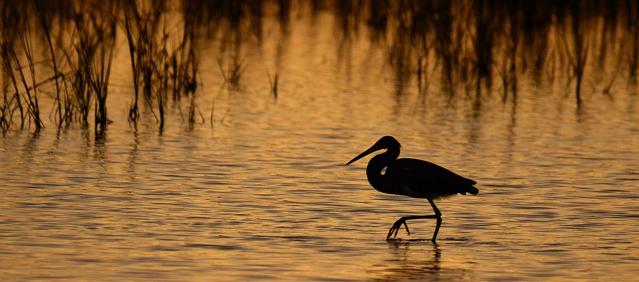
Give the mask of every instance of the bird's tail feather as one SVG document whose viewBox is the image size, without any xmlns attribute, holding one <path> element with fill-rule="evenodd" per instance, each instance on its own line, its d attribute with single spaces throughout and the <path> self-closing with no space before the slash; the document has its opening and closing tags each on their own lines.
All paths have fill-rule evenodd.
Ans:
<svg viewBox="0 0 639 282">
<path fill-rule="evenodd" d="M 466 189 L 465 190 L 463 194 L 468 193 L 475 195 L 476 195 L 480 192 L 479 191 L 476 187 L 472 186 L 468 186 L 464 188 Z"/>
</svg>

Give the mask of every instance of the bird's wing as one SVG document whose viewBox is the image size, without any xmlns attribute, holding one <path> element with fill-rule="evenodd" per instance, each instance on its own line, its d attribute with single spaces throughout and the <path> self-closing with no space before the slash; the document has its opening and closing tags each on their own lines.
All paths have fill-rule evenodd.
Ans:
<svg viewBox="0 0 639 282">
<path fill-rule="evenodd" d="M 401 190 L 408 190 L 413 193 L 423 193 L 450 194 L 463 193 L 467 192 L 467 188 L 477 183 L 475 181 L 461 176 L 447 169 L 435 164 L 426 161 L 415 159 L 404 158 L 398 159 L 389 166 L 386 171 L 387 176 L 395 180 Z"/>
</svg>

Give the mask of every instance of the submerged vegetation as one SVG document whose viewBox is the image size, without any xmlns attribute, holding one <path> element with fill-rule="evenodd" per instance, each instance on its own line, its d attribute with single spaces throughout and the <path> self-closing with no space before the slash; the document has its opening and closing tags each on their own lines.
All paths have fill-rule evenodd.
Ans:
<svg viewBox="0 0 639 282">
<path fill-rule="evenodd" d="M 639 62 L 639 5 L 633 1 L 495 1 L 480 0 L 436 1 L 381 0 L 377 1 L 265 0 L 239 1 L 105 1 L 10 1 L 0 2 L 0 59 L 2 63 L 2 91 L 0 103 L 0 127 L 2 131 L 30 128 L 37 131 L 46 126 L 67 127 L 76 124 L 89 128 L 91 117 L 96 133 L 106 130 L 110 121 L 107 109 L 114 55 L 120 45 L 129 56 L 131 95 L 127 120 L 135 127 L 144 108 L 157 120 L 159 130 L 164 129 L 168 107 L 186 105 L 184 121 L 191 125 L 205 120 L 196 102 L 200 81 L 199 68 L 202 50 L 197 41 L 218 38 L 222 42 L 217 50 L 205 55 L 216 60 L 224 86 L 233 91 L 241 90 L 245 70 L 255 64 L 246 57 L 247 44 L 261 44 L 264 40 L 263 24 L 267 19 L 277 21 L 283 36 L 290 32 L 292 12 L 315 19 L 319 13 L 331 13 L 335 19 L 336 51 L 343 52 L 353 38 L 366 31 L 374 45 L 384 48 L 397 83 L 396 94 L 401 97 L 409 83 L 415 83 L 419 93 L 427 93 L 436 78 L 442 94 L 453 96 L 461 93 L 477 102 L 495 92 L 504 102 L 516 100 L 521 76 L 529 76 L 534 82 L 556 81 L 563 83 L 578 107 L 584 102 L 584 86 L 590 86 L 589 93 L 602 93 L 611 97 L 613 85 L 626 81 L 631 92 L 635 92 Z M 285 79 L 277 67 L 273 75 L 266 73 L 272 98 L 278 98 L 278 83 Z M 51 113 L 43 114 L 41 108 L 43 97 L 52 101 Z"/>
</svg>

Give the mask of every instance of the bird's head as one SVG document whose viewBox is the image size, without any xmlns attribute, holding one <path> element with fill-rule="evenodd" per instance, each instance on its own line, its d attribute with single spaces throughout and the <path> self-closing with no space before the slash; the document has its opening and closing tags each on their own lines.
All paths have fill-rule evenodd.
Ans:
<svg viewBox="0 0 639 282">
<path fill-rule="evenodd" d="M 393 148 L 399 149 L 400 145 L 400 144 L 394 137 L 390 136 L 385 136 L 381 138 L 374 144 L 368 149 L 354 158 L 345 165 L 348 165 L 352 163 L 369 154 L 379 150 Z"/>
</svg>

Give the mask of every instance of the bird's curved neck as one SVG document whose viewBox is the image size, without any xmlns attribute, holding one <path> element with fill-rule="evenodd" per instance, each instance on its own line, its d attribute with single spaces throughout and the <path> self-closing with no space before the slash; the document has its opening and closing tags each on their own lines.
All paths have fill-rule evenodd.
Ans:
<svg viewBox="0 0 639 282">
<path fill-rule="evenodd" d="M 391 147 L 393 148 L 388 148 L 386 152 L 377 155 L 372 158 L 369 162 L 367 169 L 367 177 L 371 185 L 377 190 L 381 192 L 387 193 L 391 193 L 392 188 L 391 187 L 392 183 L 388 182 L 384 174 L 382 174 L 383 169 L 390 165 L 393 161 L 397 159 L 400 153 L 399 147 Z"/>
</svg>

